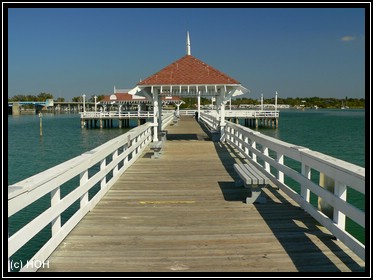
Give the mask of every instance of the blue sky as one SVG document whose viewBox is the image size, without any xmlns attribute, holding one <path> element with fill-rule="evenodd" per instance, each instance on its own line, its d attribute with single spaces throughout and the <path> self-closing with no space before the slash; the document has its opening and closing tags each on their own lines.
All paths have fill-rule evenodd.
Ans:
<svg viewBox="0 0 373 280">
<path fill-rule="evenodd" d="M 265 98 L 272 98 L 277 90 L 279 97 L 306 97 L 365 98 L 365 10 L 361 8 L 287 8 L 249 8 L 164 8 L 90 8 L 80 4 L 79 8 L 9 8 L 8 13 L 8 97 L 23 94 L 38 95 L 41 91 L 53 94 L 54 98 L 63 97 L 67 100 L 83 94 L 89 96 L 112 93 L 114 85 L 118 88 L 133 88 L 139 81 L 153 74 L 186 54 L 186 31 L 190 32 L 192 55 L 234 78 L 251 91 L 248 97 L 257 99 L 263 94 Z"/>
</svg>

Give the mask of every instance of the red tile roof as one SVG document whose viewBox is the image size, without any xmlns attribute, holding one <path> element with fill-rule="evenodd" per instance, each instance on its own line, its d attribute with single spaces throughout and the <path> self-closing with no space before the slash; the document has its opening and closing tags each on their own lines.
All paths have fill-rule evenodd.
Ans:
<svg viewBox="0 0 373 280">
<path fill-rule="evenodd" d="M 126 93 L 116 93 L 114 94 L 104 96 L 104 98 L 100 101 L 103 102 L 120 101 L 132 101 L 137 99 L 133 99 L 133 95 Z M 116 98 L 112 98 L 115 96 L 116 96 Z"/>
<path fill-rule="evenodd" d="M 196 58 L 191 55 L 185 55 L 185 56 L 174 62 L 153 75 L 141 81 L 138 85 L 192 85 L 199 84 L 203 85 L 216 84 L 241 84 L 238 81 L 230 77 L 216 69 Z"/>
</svg>

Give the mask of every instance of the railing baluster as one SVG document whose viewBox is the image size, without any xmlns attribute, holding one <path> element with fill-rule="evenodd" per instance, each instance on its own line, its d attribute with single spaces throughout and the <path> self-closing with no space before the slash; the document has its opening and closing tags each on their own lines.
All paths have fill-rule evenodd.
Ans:
<svg viewBox="0 0 373 280">
<path fill-rule="evenodd" d="M 60 187 L 58 187 L 51 191 L 51 208 L 55 207 L 60 201 Z M 52 229 L 52 236 L 54 236 L 57 234 L 61 227 L 61 215 L 58 216 L 58 217 L 54 219 L 51 223 Z"/>
<path fill-rule="evenodd" d="M 269 155 L 269 151 L 268 147 L 264 146 L 263 147 L 263 154 L 268 157 Z M 270 172 L 270 166 L 268 162 L 266 161 L 264 161 L 264 167 L 267 172 Z"/>
<path fill-rule="evenodd" d="M 346 201 L 347 197 L 347 186 L 336 180 L 335 183 L 334 194 L 341 199 L 341 200 Z M 335 208 L 334 207 L 333 220 L 341 229 L 345 230 L 346 218 L 345 214 L 344 214 L 337 209 Z"/>
<path fill-rule="evenodd" d="M 307 187 L 302 184 L 301 187 L 301 196 L 306 202 L 310 202 L 310 191 Z M 304 176 L 308 179 L 312 178 L 311 177 L 311 168 L 303 163 L 302 162 L 301 174 Z"/>
<path fill-rule="evenodd" d="M 106 176 L 104 176 L 101 180 L 100 184 L 100 188 L 101 190 L 105 188 L 106 186 Z M 106 166 L 106 158 L 105 158 L 101 160 L 100 163 L 100 171 L 104 170 Z"/>
<path fill-rule="evenodd" d="M 276 159 L 277 163 L 281 164 L 282 166 L 284 162 L 284 155 L 278 152 L 277 151 L 277 155 Z M 284 173 L 279 170 L 277 172 L 277 179 L 280 181 L 278 182 L 284 183 Z"/>
<path fill-rule="evenodd" d="M 80 187 L 81 187 L 86 183 L 88 182 L 88 169 L 84 171 L 80 174 Z M 88 205 L 88 192 L 86 192 L 80 199 L 80 208 L 83 208 L 87 203 Z"/>
<path fill-rule="evenodd" d="M 114 177 L 118 174 L 119 168 L 118 170 L 118 165 L 116 165 L 113 169 L 113 177 Z M 118 150 L 116 150 L 112 155 L 112 160 L 114 161 L 118 156 Z"/>
<path fill-rule="evenodd" d="M 254 162 L 257 162 L 257 156 L 253 151 L 252 153 L 252 158 Z M 252 140 L 251 147 L 256 150 L 256 141 L 254 140 Z"/>
</svg>

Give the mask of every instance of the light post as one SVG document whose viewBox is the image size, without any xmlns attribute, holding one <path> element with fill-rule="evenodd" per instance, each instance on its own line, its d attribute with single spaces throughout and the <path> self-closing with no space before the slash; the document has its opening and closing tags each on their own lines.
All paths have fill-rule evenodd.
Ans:
<svg viewBox="0 0 373 280">
<path fill-rule="evenodd" d="M 83 113 L 85 116 L 85 99 L 86 95 L 84 94 L 82 95 L 83 99 Z"/>
<path fill-rule="evenodd" d="M 97 97 L 95 94 L 94 98 L 95 102 L 95 109 L 94 110 L 96 114 L 97 108 Z"/>
<path fill-rule="evenodd" d="M 264 109 L 264 107 L 263 100 L 264 102 L 263 98 L 263 94 L 261 94 L 261 109 L 263 112 Z"/>
</svg>

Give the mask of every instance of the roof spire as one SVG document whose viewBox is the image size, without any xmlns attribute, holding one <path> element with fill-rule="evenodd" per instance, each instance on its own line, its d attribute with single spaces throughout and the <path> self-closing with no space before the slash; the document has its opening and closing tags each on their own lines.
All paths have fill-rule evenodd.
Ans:
<svg viewBox="0 0 373 280">
<path fill-rule="evenodd" d="M 187 55 L 191 55 L 191 49 L 190 44 L 189 31 L 187 31 L 187 38 L 186 47 Z"/>
</svg>

